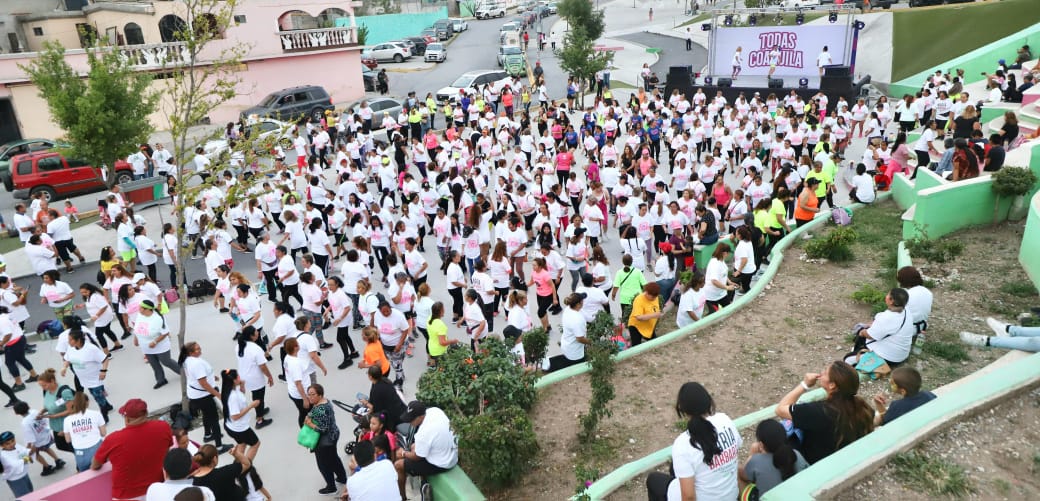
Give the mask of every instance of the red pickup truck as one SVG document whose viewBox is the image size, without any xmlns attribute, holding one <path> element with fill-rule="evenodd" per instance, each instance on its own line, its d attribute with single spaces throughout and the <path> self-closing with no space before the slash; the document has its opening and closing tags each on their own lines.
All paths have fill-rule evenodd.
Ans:
<svg viewBox="0 0 1040 501">
<path fill-rule="evenodd" d="M 54 200 L 60 197 L 96 192 L 108 189 L 112 183 L 119 184 L 129 182 L 133 179 L 132 169 L 129 163 L 122 159 L 115 161 L 115 180 L 105 181 L 100 168 L 94 167 L 84 161 L 66 158 L 58 152 L 50 151 L 40 151 L 15 156 L 10 160 L 13 198 L 25 200 L 42 191 L 46 200 Z"/>
</svg>

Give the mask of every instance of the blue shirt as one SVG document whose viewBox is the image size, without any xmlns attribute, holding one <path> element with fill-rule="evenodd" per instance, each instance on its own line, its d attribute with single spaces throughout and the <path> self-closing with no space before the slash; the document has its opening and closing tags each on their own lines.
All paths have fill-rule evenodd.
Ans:
<svg viewBox="0 0 1040 501">
<path fill-rule="evenodd" d="M 891 403 L 882 420 L 882 425 L 887 424 L 893 420 L 915 409 L 937 397 L 931 392 L 927 391 L 923 391 L 913 396 L 904 398 L 900 400 Z"/>
</svg>

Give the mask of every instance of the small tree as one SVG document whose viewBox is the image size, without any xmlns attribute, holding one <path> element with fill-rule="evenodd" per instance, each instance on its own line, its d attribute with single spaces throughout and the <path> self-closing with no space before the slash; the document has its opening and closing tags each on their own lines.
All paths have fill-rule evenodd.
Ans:
<svg viewBox="0 0 1040 501">
<path fill-rule="evenodd" d="M 598 52 L 594 49 L 593 38 L 589 37 L 584 28 L 580 25 L 571 24 L 563 45 L 555 51 L 560 67 L 570 75 L 578 79 L 579 87 L 583 89 L 587 88 L 587 83 L 592 80 L 596 72 L 606 69 L 612 59 L 613 54 L 609 52 Z M 584 92 L 579 92 L 579 104 L 584 107 Z"/>
<path fill-rule="evenodd" d="M 615 361 L 613 357 L 618 351 L 618 345 L 611 340 L 616 324 L 616 319 L 609 313 L 600 311 L 587 328 L 586 337 L 591 343 L 585 346 L 586 358 L 590 366 L 589 377 L 592 390 L 588 413 L 580 416 L 581 429 L 579 433 L 580 443 L 587 443 L 594 438 L 600 422 L 605 417 L 609 417 L 613 412 L 606 406 L 615 396 L 615 391 L 612 379 L 615 369 Z"/>
<path fill-rule="evenodd" d="M 1009 166 L 1001 169 L 992 175 L 992 189 L 997 197 L 994 210 L 994 224 L 998 223 L 1000 202 L 1002 197 L 1017 197 L 1025 195 L 1031 191 L 1037 182 L 1037 177 L 1030 169 L 1021 167 L 1013 167 Z"/>
<path fill-rule="evenodd" d="M 580 27 L 588 38 L 593 42 L 603 34 L 605 26 L 602 10 L 596 10 L 593 5 L 589 0 L 562 0 L 557 5 L 557 12 L 560 17 L 566 20 L 571 30 L 576 27 Z"/>
<path fill-rule="evenodd" d="M 89 69 L 85 80 L 65 60 L 65 49 L 58 42 L 48 41 L 39 56 L 28 64 L 19 66 L 39 89 L 39 94 L 46 102 L 55 123 L 65 131 L 64 140 L 69 143 L 68 155 L 88 161 L 97 166 L 106 165 L 114 166 L 114 161 L 136 150 L 139 145 L 146 142 L 153 129 L 149 117 L 156 109 L 158 95 L 150 90 L 151 74 L 135 71 L 128 60 L 123 58 L 115 48 L 104 46 L 88 47 L 86 53 Z"/>
<path fill-rule="evenodd" d="M 525 357 L 528 364 L 539 364 L 545 356 L 547 352 L 549 337 L 545 329 L 538 327 L 523 334 L 522 339 L 525 353 Z"/>
</svg>

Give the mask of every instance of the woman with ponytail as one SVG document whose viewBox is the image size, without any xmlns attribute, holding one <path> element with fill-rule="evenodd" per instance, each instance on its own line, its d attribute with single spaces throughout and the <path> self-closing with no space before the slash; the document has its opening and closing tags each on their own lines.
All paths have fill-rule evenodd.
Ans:
<svg viewBox="0 0 1040 501">
<path fill-rule="evenodd" d="M 738 455 L 742 440 L 739 433 L 731 419 L 725 414 L 716 412 L 712 397 L 700 383 L 686 382 L 679 390 L 676 406 L 676 411 L 680 418 L 687 419 L 687 430 L 676 438 L 672 447 L 672 468 L 676 478 L 659 472 L 651 473 L 648 477 L 646 483 L 650 501 L 663 501 L 679 499 L 722 500 L 737 499 L 739 492 L 737 479 Z"/>
<path fill-rule="evenodd" d="M 221 454 L 230 450 L 232 446 L 222 444 L 222 435 L 219 424 L 220 420 L 215 398 L 222 398 L 221 394 L 216 387 L 216 378 L 212 366 L 201 357 L 202 353 L 201 345 L 196 342 L 188 342 L 181 347 L 177 362 L 182 369 L 182 376 L 187 378 L 187 396 L 189 403 L 189 411 L 193 418 L 201 411 L 205 435 L 204 442 L 213 441 Z"/>
<path fill-rule="evenodd" d="M 273 386 L 274 377 L 266 365 L 268 361 L 266 352 L 259 344 L 260 333 L 252 326 L 245 326 L 237 340 L 238 345 L 237 354 L 237 371 L 243 382 L 243 390 L 249 392 L 249 400 L 259 402 L 256 408 L 256 429 L 260 429 L 270 424 L 273 420 L 264 418 L 269 409 L 264 405 L 265 401 L 266 387 Z M 227 409 L 226 401 L 224 408 Z"/>
<path fill-rule="evenodd" d="M 224 412 L 224 429 L 236 443 L 247 446 L 246 455 L 250 461 L 254 460 L 259 448 L 260 442 L 255 432 L 250 426 L 248 415 L 252 409 L 259 409 L 262 404 L 260 400 L 248 398 L 245 392 L 245 382 L 239 375 L 238 371 L 234 369 L 227 369 L 221 372 L 221 401 Z"/>
<path fill-rule="evenodd" d="M 793 427 L 801 431 L 800 443 L 795 445 L 809 464 L 813 464 L 870 432 L 873 428 L 873 410 L 865 400 L 858 396 L 860 381 L 856 370 L 850 365 L 842 361 L 836 361 L 827 366 L 821 373 L 807 373 L 802 382 L 782 398 L 775 411 L 781 419 L 791 419 Z M 825 400 L 806 403 L 796 403 L 802 394 L 818 383 L 827 393 Z"/>
<path fill-rule="evenodd" d="M 799 451 L 792 448 L 788 441 L 786 431 L 781 423 L 773 419 L 766 419 L 759 423 L 756 430 L 756 441 L 748 448 L 751 456 L 739 470 L 739 476 L 742 481 L 752 485 L 759 495 L 763 494 L 809 466 Z"/>
</svg>

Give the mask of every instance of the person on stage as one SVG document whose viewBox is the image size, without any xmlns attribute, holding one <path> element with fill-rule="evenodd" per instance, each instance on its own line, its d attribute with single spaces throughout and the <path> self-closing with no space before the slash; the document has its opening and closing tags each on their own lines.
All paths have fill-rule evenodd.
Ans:
<svg viewBox="0 0 1040 501">
<path fill-rule="evenodd" d="M 771 77 L 775 71 L 779 61 L 780 54 L 779 45 L 775 45 L 768 55 L 768 59 L 770 67 L 767 77 Z"/>
<path fill-rule="evenodd" d="M 740 74 L 742 66 L 742 47 L 738 46 L 733 56 L 732 65 L 732 71 L 731 78 L 735 79 Z"/>
<path fill-rule="evenodd" d="M 819 71 L 819 75 L 822 77 L 824 72 L 825 67 L 832 64 L 832 59 L 830 54 L 828 51 L 828 46 L 824 46 L 821 53 L 817 56 L 817 63 Z"/>
</svg>

